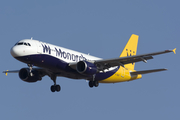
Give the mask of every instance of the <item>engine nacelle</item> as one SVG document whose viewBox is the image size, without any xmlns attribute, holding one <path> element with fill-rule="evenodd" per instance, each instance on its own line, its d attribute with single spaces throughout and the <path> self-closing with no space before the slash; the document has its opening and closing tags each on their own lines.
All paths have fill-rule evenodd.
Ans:
<svg viewBox="0 0 180 120">
<path fill-rule="evenodd" d="M 76 68 L 79 73 L 83 74 L 92 75 L 97 73 L 97 68 L 95 64 L 85 61 L 79 61 L 77 64 Z"/>
<path fill-rule="evenodd" d="M 19 72 L 19 78 L 24 81 L 27 82 L 35 82 L 42 79 L 42 76 L 41 78 L 39 74 L 38 71 L 34 70 L 31 71 L 31 73 L 30 73 L 30 69 L 28 68 L 22 68 Z"/>
</svg>

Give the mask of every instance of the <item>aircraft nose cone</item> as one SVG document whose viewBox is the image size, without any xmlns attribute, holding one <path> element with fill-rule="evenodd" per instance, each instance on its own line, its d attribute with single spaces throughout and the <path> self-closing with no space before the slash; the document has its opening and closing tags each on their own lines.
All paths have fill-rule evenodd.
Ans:
<svg viewBox="0 0 180 120">
<path fill-rule="evenodd" d="M 13 57 L 18 57 L 20 53 L 20 51 L 17 46 L 15 46 L 11 48 L 10 52 Z"/>
</svg>

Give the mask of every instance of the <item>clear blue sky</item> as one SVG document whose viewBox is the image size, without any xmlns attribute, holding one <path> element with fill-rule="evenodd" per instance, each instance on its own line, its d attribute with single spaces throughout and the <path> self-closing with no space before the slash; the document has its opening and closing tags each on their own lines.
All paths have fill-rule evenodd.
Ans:
<svg viewBox="0 0 180 120">
<path fill-rule="evenodd" d="M 169 71 L 144 75 L 142 79 L 128 82 L 113 84 L 100 84 L 98 88 L 90 89 L 86 80 L 75 80 L 59 77 L 56 82 L 61 85 L 62 91 L 58 93 L 52 93 L 49 88 L 53 83 L 49 77 L 44 77 L 42 81 L 30 84 L 20 80 L 17 74 L 10 74 L 6 77 L 2 72 L 0 76 L 1 80 L 0 85 L 0 120 L 32 120 L 37 119 L 41 120 L 60 119 L 93 120 L 91 119 L 114 120 L 127 120 L 131 119 L 140 120 L 171 120 L 179 120 L 180 102 L 180 98 L 179 94 L 180 90 L 179 67 L 179 48 L 180 42 L 179 38 L 180 30 L 179 0 L 114 0 L 54 0 L 50 1 L 44 0 L 32 0 L 28 1 L 22 0 L 0 0 L 0 37 L 1 41 L 0 48 L 1 62 L 0 67 L 0 71 L 7 70 L 17 70 L 28 66 L 16 60 L 10 55 L 10 48 L 19 40 L 32 37 L 36 39 L 64 47 L 82 52 L 106 59 L 118 57 L 123 49 L 131 34 L 139 34 L 138 54 L 146 53 L 170 49 L 177 47 L 177 54 L 170 53 L 163 55 L 155 56 L 153 60 L 149 60 L 146 64 L 142 62 L 136 64 L 135 69 L 139 70 L 159 68 L 168 68 Z"/>
</svg>

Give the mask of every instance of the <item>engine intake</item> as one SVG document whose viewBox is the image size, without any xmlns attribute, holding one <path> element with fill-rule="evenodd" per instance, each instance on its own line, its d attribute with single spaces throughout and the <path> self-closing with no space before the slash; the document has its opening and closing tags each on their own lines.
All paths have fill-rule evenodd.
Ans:
<svg viewBox="0 0 180 120">
<path fill-rule="evenodd" d="M 32 71 L 32 75 L 31 77 L 30 70 L 29 68 L 22 68 L 19 72 L 19 78 L 24 81 L 27 82 L 35 82 L 42 79 L 42 78 L 38 72 L 37 70 L 32 70 L 31 73 Z"/>
<path fill-rule="evenodd" d="M 77 64 L 76 68 L 79 73 L 83 74 L 92 75 L 97 73 L 97 68 L 95 64 L 85 61 L 79 61 Z"/>
</svg>

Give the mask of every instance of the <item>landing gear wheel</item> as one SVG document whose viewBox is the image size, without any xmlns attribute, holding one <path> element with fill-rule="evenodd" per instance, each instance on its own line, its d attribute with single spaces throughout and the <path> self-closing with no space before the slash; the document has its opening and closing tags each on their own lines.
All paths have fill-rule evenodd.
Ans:
<svg viewBox="0 0 180 120">
<path fill-rule="evenodd" d="M 51 91 L 53 92 L 57 91 L 58 93 L 61 89 L 60 85 L 52 85 L 51 87 Z"/>
<path fill-rule="evenodd" d="M 94 87 L 98 87 L 99 86 L 99 82 L 97 81 L 89 81 L 89 86 L 91 89 L 94 85 Z"/>
<path fill-rule="evenodd" d="M 89 87 L 92 88 L 93 86 L 93 81 L 89 81 Z"/>
<path fill-rule="evenodd" d="M 56 78 L 57 78 L 56 74 L 53 74 L 50 76 L 54 83 L 55 84 L 51 86 L 51 91 L 53 92 L 57 91 L 58 93 L 61 89 L 60 85 L 56 84 Z"/>
<path fill-rule="evenodd" d="M 51 92 L 55 92 L 56 91 L 55 86 L 56 85 L 52 85 L 51 88 Z"/>
<path fill-rule="evenodd" d="M 99 86 L 99 82 L 97 81 L 93 81 L 95 87 L 98 87 Z"/>
<path fill-rule="evenodd" d="M 60 85 L 56 85 L 55 88 L 58 93 L 61 89 Z"/>
</svg>

